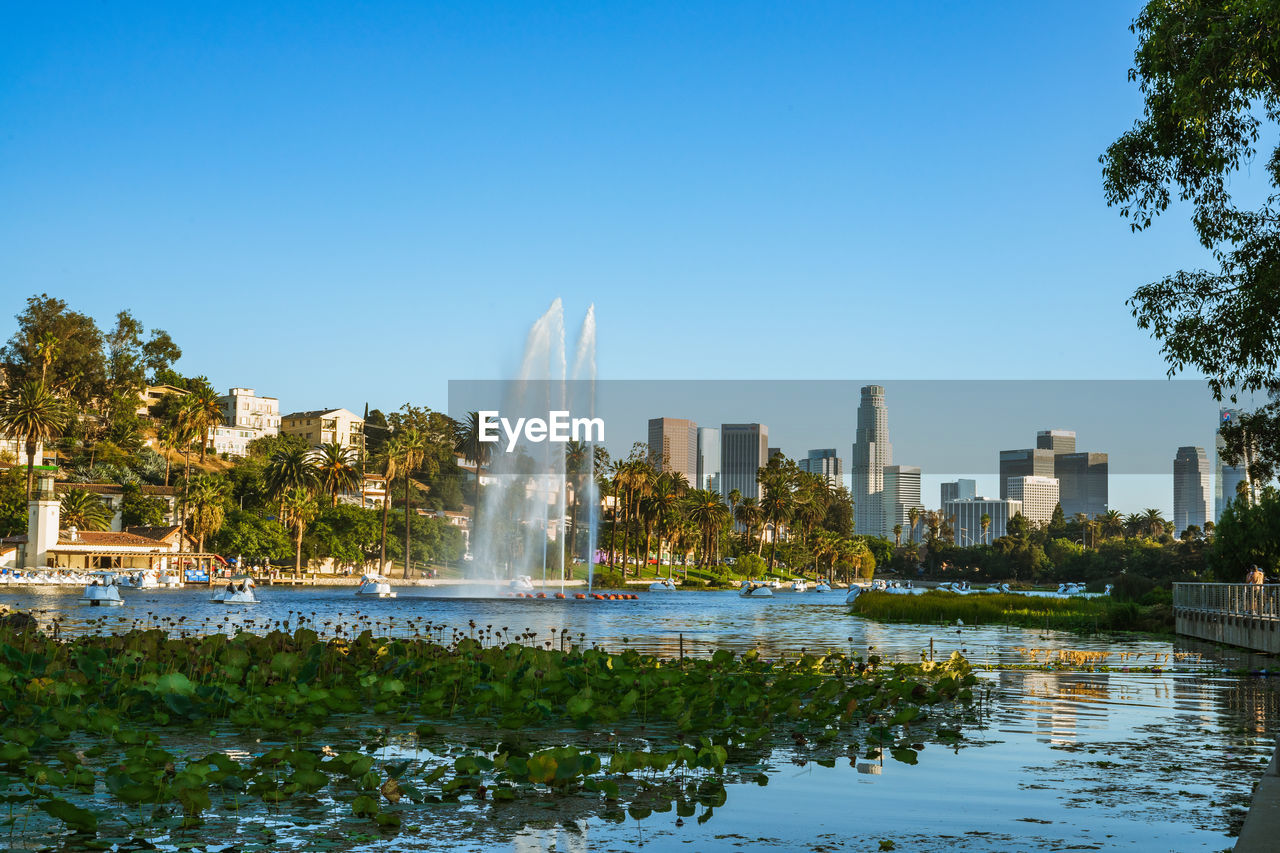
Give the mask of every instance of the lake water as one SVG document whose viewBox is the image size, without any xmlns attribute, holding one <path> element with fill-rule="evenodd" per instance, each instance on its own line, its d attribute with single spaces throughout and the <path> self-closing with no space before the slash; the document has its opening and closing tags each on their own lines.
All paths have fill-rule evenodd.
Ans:
<svg viewBox="0 0 1280 853">
<path fill-rule="evenodd" d="M 1223 670 L 1267 665 L 1266 660 L 1189 641 L 1089 637 L 1027 629 L 882 625 L 852 616 L 839 594 L 783 593 L 769 599 L 744 599 L 733 593 L 640 593 L 640 601 L 607 602 L 432 597 L 426 589 L 404 588 L 397 599 L 357 599 L 350 588 L 262 588 L 257 606 L 233 607 L 207 602 L 208 590 L 125 591 L 126 606 L 107 610 L 76 606 L 79 589 L 9 588 L 0 593 L 0 602 L 32 610 L 47 626 L 56 618 L 63 634 L 156 625 L 173 631 L 258 630 L 301 623 L 327 634 L 362 630 L 448 640 L 458 635 L 556 645 L 577 642 L 663 654 L 706 654 L 717 648 L 758 649 L 767 656 L 836 649 L 912 660 L 931 647 L 938 658 L 960 650 L 976 665 L 1020 667 L 1066 651 L 1104 652 L 1108 673 L 1008 668 L 981 674 L 990 689 L 960 748 L 929 745 L 916 766 L 845 758 L 826 768 L 781 746 L 767 758 L 768 785 L 730 784 L 727 800 L 704 824 L 666 812 L 613 824 L 571 803 L 501 806 L 449 804 L 429 806 L 419 827 L 380 841 L 348 836 L 341 849 L 557 851 L 616 850 L 879 850 L 882 841 L 910 851 L 1111 850 L 1223 851 L 1274 746 L 1280 709 L 1271 679 L 1230 675 Z M 250 837 L 259 818 L 245 817 L 234 832 Z M 1166 668 L 1160 673 L 1138 671 L 1155 663 Z"/>
</svg>

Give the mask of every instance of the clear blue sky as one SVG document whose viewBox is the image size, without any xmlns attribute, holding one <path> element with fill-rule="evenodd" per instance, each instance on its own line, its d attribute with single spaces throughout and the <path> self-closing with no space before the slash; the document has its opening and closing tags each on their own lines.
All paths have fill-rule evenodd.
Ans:
<svg viewBox="0 0 1280 853">
<path fill-rule="evenodd" d="M 285 409 L 421 403 L 444 409 L 448 379 L 510 376 L 530 322 L 561 295 L 574 326 L 589 302 L 597 305 L 601 378 L 1161 378 L 1164 368 L 1155 344 L 1135 327 L 1123 301 L 1136 285 L 1204 259 L 1184 215 L 1173 215 L 1139 236 L 1103 203 L 1097 155 L 1140 114 L 1139 92 L 1127 81 L 1136 1 L 1048 3 L 536 3 L 6 4 L 0 49 L 0 335 L 9 336 L 23 297 L 46 290 L 106 322 L 120 307 L 171 333 L 187 353 L 179 369 L 279 396 Z"/>
</svg>

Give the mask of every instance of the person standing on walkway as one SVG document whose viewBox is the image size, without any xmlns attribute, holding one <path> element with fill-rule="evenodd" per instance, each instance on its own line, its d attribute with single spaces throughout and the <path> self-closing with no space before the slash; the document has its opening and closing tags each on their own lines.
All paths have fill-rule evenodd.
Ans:
<svg viewBox="0 0 1280 853">
<path fill-rule="evenodd" d="M 1249 585 L 1248 596 L 1251 612 L 1258 613 L 1262 610 L 1263 594 L 1262 588 L 1266 578 L 1258 566 L 1253 564 L 1246 576 L 1245 582 Z"/>
</svg>

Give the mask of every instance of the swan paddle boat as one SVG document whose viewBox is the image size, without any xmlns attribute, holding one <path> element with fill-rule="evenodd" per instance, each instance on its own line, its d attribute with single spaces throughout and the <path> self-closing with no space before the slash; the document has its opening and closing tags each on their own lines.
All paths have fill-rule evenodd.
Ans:
<svg viewBox="0 0 1280 853">
<path fill-rule="evenodd" d="M 800 592 L 802 593 L 807 591 L 807 584 L 805 580 L 797 578 L 791 584 L 791 590 L 794 592 Z"/>
<path fill-rule="evenodd" d="M 382 598 L 395 598 L 397 594 L 392 589 L 387 579 L 377 574 L 364 574 L 355 594 L 362 596 L 368 596 Z"/>
<path fill-rule="evenodd" d="M 819 580 L 814 587 L 814 592 L 819 593 L 823 593 L 830 592 L 832 589 L 830 585 L 824 580 Z"/>
<path fill-rule="evenodd" d="M 85 588 L 83 597 L 78 601 L 82 604 L 93 606 L 119 606 L 124 604 L 120 594 L 117 576 L 114 572 L 94 572 L 94 578 Z"/>
<path fill-rule="evenodd" d="M 209 601 L 227 604 L 248 604 L 259 603 L 254 593 L 255 585 L 253 579 L 246 575 L 234 576 L 225 586 L 215 589 Z"/>
<path fill-rule="evenodd" d="M 740 596 L 745 597 L 770 597 L 774 595 L 773 590 L 767 583 L 757 582 L 753 580 L 744 580 L 740 588 Z"/>
<path fill-rule="evenodd" d="M 649 591 L 667 591 L 674 592 L 677 588 L 672 579 L 666 579 L 652 583 L 649 587 Z"/>
</svg>

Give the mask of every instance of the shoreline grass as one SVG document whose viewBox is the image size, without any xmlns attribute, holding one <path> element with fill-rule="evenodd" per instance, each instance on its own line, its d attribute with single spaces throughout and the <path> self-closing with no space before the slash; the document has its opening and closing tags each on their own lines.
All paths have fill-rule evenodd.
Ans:
<svg viewBox="0 0 1280 853">
<path fill-rule="evenodd" d="M 860 594 L 852 606 L 856 615 L 884 622 L 927 624 L 954 624 L 957 619 L 968 625 L 1006 625 L 1087 633 L 1129 631 L 1162 634 L 1172 633 L 1174 628 L 1172 610 L 1167 604 L 1145 605 L 1109 598 L 1057 598 L 1008 594 L 960 594 L 943 591 L 931 591 L 918 595 L 903 595 L 873 591 Z"/>
</svg>

